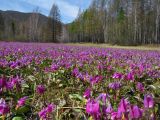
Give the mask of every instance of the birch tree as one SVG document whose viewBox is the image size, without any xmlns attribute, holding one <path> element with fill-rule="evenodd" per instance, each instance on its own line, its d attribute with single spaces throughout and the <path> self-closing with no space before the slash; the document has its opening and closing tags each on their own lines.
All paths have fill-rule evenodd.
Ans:
<svg viewBox="0 0 160 120">
<path fill-rule="evenodd" d="M 30 17 L 29 20 L 29 26 L 28 31 L 29 29 L 29 36 L 28 34 L 30 42 L 39 42 L 39 36 L 38 38 L 39 34 L 39 30 L 38 26 L 39 18 L 39 8 L 35 8 L 37 9 L 33 10 L 33 12 Z"/>
</svg>

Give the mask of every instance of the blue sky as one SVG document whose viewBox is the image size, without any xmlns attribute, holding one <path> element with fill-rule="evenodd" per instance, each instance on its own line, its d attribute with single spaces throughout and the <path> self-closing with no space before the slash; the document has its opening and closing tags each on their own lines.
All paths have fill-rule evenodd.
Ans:
<svg viewBox="0 0 160 120">
<path fill-rule="evenodd" d="M 80 6 L 83 10 L 84 9 L 88 8 L 89 4 L 90 4 L 91 0 L 0 0 L 0 10 L 12 10 L 24 12 L 31 12 L 37 7 L 39 7 L 41 13 L 47 16 L 49 16 L 48 15 L 53 3 L 55 2 L 58 6 L 60 10 L 61 16 L 61 20 L 65 23 L 69 23 L 73 21 L 77 15 L 78 13 L 79 8 Z"/>
</svg>

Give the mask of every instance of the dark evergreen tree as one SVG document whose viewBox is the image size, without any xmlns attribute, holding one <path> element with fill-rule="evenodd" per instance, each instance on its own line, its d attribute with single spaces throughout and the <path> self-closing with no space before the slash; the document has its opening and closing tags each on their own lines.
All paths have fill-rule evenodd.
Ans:
<svg viewBox="0 0 160 120">
<path fill-rule="evenodd" d="M 52 38 L 52 41 L 49 42 L 58 42 L 60 40 L 62 31 L 62 24 L 60 18 L 60 12 L 58 6 L 55 4 L 53 4 L 51 9 L 50 12 L 49 16 L 48 23 L 50 26 L 47 26 L 52 28 L 50 29 L 49 27 L 49 31 L 51 31 L 48 33 L 52 33 L 49 39 Z"/>
<path fill-rule="evenodd" d="M 3 36 L 5 28 L 4 19 L 1 13 L 0 14 L 0 40 L 3 39 L 3 38 L 4 34 Z"/>
</svg>

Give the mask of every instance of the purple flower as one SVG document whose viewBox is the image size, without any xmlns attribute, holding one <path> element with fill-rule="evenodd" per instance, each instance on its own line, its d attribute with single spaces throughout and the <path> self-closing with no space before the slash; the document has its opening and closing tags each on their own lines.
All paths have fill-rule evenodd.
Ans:
<svg viewBox="0 0 160 120">
<path fill-rule="evenodd" d="M 11 90 L 13 89 L 14 85 L 13 83 L 9 81 L 9 82 L 6 83 L 6 89 Z"/>
<path fill-rule="evenodd" d="M 141 74 L 144 70 L 145 69 L 143 65 L 141 65 L 143 64 L 139 65 L 139 71 Z"/>
<path fill-rule="evenodd" d="M 55 110 L 56 106 L 54 104 L 50 104 L 45 108 L 43 109 L 38 113 L 40 118 L 46 120 L 50 113 L 51 113 Z"/>
<path fill-rule="evenodd" d="M 38 114 L 41 119 L 46 119 L 47 117 L 47 110 L 46 109 L 42 109 Z"/>
<path fill-rule="evenodd" d="M 105 93 L 101 93 L 96 99 L 96 101 L 97 101 L 101 100 L 105 106 L 106 103 L 106 99 L 111 97 L 109 95 Z"/>
<path fill-rule="evenodd" d="M 0 115 L 4 115 L 8 113 L 9 112 L 9 108 L 6 103 L 4 99 L 2 97 L 0 100 Z"/>
<path fill-rule="evenodd" d="M 87 99 L 90 98 L 91 94 L 91 89 L 89 88 L 87 88 L 84 93 L 83 96 L 83 97 Z"/>
<path fill-rule="evenodd" d="M 56 64 L 52 64 L 51 67 L 52 72 L 53 71 L 57 71 L 59 68 L 60 67 Z"/>
<path fill-rule="evenodd" d="M 39 94 L 43 94 L 46 90 L 45 86 L 43 85 L 38 85 L 36 88 L 37 93 Z"/>
<path fill-rule="evenodd" d="M 26 101 L 28 97 L 26 96 L 21 98 L 18 100 L 18 101 L 16 109 L 25 105 Z"/>
<path fill-rule="evenodd" d="M 117 90 L 121 87 L 121 83 L 119 82 L 115 82 L 111 83 L 107 86 L 112 89 Z"/>
<path fill-rule="evenodd" d="M 126 79 L 129 80 L 133 81 L 134 79 L 134 74 L 131 72 L 126 75 Z"/>
<path fill-rule="evenodd" d="M 103 65 L 101 64 L 100 63 L 97 67 L 99 71 L 103 70 Z"/>
<path fill-rule="evenodd" d="M 136 104 L 135 106 L 131 106 L 130 113 L 130 117 L 133 119 L 137 119 L 142 117 L 142 111 Z"/>
<path fill-rule="evenodd" d="M 86 112 L 91 115 L 95 116 L 99 114 L 100 107 L 98 101 L 90 100 L 87 102 L 86 108 Z"/>
<path fill-rule="evenodd" d="M 111 104 L 109 104 L 106 110 L 107 115 L 108 114 L 111 114 L 113 112 L 113 108 L 112 108 Z"/>
<path fill-rule="evenodd" d="M 74 68 L 72 72 L 72 74 L 75 78 L 79 73 L 79 72 L 78 68 Z"/>
<path fill-rule="evenodd" d="M 10 85 L 14 86 L 12 87 L 16 86 L 17 89 L 20 89 L 21 85 L 21 81 L 22 82 L 20 78 L 18 76 L 16 77 L 10 78 Z"/>
<path fill-rule="evenodd" d="M 119 73 L 117 72 L 113 74 L 112 78 L 117 79 L 121 79 L 123 77 L 122 73 Z"/>
<path fill-rule="evenodd" d="M 111 115 L 111 120 L 116 120 L 117 118 L 117 114 L 119 113 L 115 112 L 112 112 Z"/>
<path fill-rule="evenodd" d="M 144 107 L 147 108 L 153 108 L 154 106 L 154 101 L 152 95 L 148 94 L 144 96 Z"/>
<path fill-rule="evenodd" d="M 51 113 L 55 110 L 56 106 L 57 105 L 51 104 L 49 104 L 46 109 L 48 113 Z"/>
<path fill-rule="evenodd" d="M 18 67 L 18 62 L 17 61 L 13 61 L 8 64 L 10 64 L 10 68 L 14 69 L 14 68 Z"/>
<path fill-rule="evenodd" d="M 4 78 L 0 78 L 0 88 L 2 88 L 6 86 L 6 80 Z"/>
<path fill-rule="evenodd" d="M 90 79 L 91 81 L 91 83 L 92 85 L 99 82 L 103 79 L 103 76 L 99 75 L 95 76 Z"/>
<path fill-rule="evenodd" d="M 118 109 L 119 114 L 120 113 L 124 113 L 128 111 L 128 109 L 129 103 L 127 99 L 122 98 L 119 104 Z"/>
<path fill-rule="evenodd" d="M 137 89 L 142 92 L 144 91 L 144 87 L 142 83 L 138 82 L 136 86 Z"/>
<path fill-rule="evenodd" d="M 84 80 L 83 77 L 82 73 L 79 72 L 76 77 L 77 79 Z"/>
</svg>

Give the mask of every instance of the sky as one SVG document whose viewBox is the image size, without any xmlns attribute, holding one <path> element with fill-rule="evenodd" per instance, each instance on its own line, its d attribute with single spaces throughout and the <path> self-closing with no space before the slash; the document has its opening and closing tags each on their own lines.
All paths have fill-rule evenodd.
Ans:
<svg viewBox="0 0 160 120">
<path fill-rule="evenodd" d="M 78 13 L 80 7 L 82 10 L 88 8 L 91 2 L 91 0 L 0 0 L 0 10 L 11 10 L 23 12 L 27 12 L 25 13 L 31 12 L 36 8 L 38 7 L 40 11 L 40 13 L 44 14 L 44 15 L 48 16 L 50 10 L 54 2 L 55 3 L 56 3 L 60 9 L 61 19 L 63 23 L 69 23 L 73 21 L 76 17 Z"/>
</svg>

